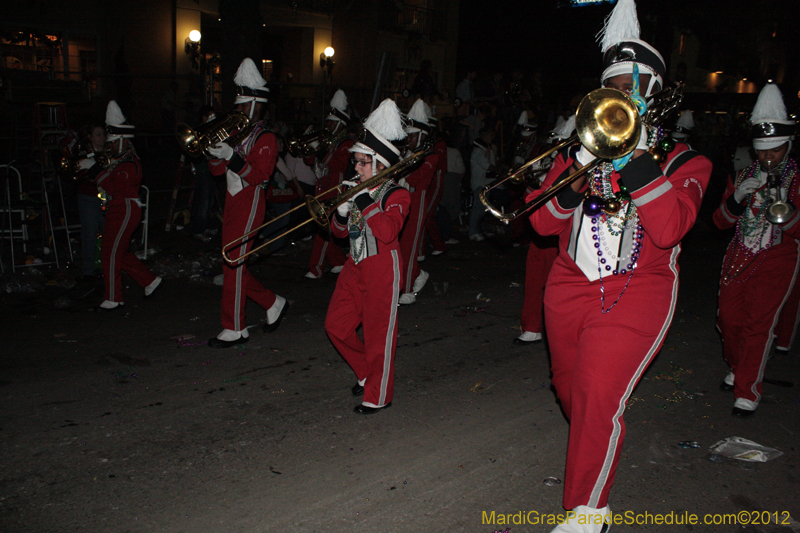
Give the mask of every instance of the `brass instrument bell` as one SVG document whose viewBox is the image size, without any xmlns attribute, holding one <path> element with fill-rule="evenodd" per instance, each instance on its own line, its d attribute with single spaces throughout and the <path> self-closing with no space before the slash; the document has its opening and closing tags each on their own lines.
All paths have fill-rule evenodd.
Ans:
<svg viewBox="0 0 800 533">
<path fill-rule="evenodd" d="M 203 154 L 207 158 L 212 158 L 207 149 L 218 143 L 225 142 L 234 146 L 243 140 L 251 131 L 252 125 L 247 115 L 239 111 L 233 111 L 219 119 L 207 123 L 195 130 L 185 123 L 178 123 L 175 132 L 177 141 L 183 150 L 192 157 L 197 157 Z"/>
</svg>

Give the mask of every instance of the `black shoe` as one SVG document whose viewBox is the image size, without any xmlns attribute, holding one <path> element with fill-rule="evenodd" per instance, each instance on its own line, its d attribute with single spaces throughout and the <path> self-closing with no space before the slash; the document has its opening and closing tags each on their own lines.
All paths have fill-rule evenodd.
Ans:
<svg viewBox="0 0 800 533">
<path fill-rule="evenodd" d="M 385 405 L 386 406 L 380 407 L 373 407 L 365 406 L 362 404 L 357 405 L 354 409 L 354 412 L 357 414 L 367 415 L 374 414 L 381 410 L 391 407 L 392 403 L 390 402 Z"/>
<path fill-rule="evenodd" d="M 363 396 L 364 392 L 364 387 L 361 385 L 357 383 L 357 384 L 353 386 L 351 390 L 354 397 Z"/>
<path fill-rule="evenodd" d="M 752 416 L 755 412 L 755 410 L 750 410 L 742 409 L 737 407 L 733 407 L 732 411 L 732 415 L 735 416 L 739 417 L 744 418 Z"/>
<path fill-rule="evenodd" d="M 729 384 L 724 381 L 722 381 L 719 388 L 724 391 L 730 391 L 734 390 L 734 385 Z"/>
<path fill-rule="evenodd" d="M 278 317 L 273 323 L 269 324 L 265 323 L 262 328 L 263 333 L 270 333 L 275 331 L 279 327 L 281 322 L 285 315 L 289 306 L 289 303 L 287 299 Z"/>
<path fill-rule="evenodd" d="M 211 339 L 207 343 L 209 347 L 216 348 L 226 348 L 235 346 L 246 343 L 249 339 L 249 337 L 244 337 L 240 336 L 238 340 L 228 341 L 221 340 L 215 337 Z"/>
<path fill-rule="evenodd" d="M 788 355 L 789 353 L 789 349 L 779 348 L 776 347 L 774 351 L 776 355 Z"/>
</svg>

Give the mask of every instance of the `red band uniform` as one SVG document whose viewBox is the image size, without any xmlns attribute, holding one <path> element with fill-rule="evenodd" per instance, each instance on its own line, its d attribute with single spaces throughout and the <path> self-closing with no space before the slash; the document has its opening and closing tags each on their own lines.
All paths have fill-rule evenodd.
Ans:
<svg viewBox="0 0 800 533">
<path fill-rule="evenodd" d="M 719 297 L 718 327 L 722 335 L 724 358 L 731 368 L 734 379 L 734 394 L 737 399 L 744 399 L 757 405 L 761 398 L 763 376 L 779 314 L 792 293 L 800 266 L 798 251 L 800 247 L 800 212 L 795 210 L 794 215 L 785 223 L 780 225 L 772 224 L 764 218 L 765 205 L 764 200 L 769 194 L 764 183 L 740 203 L 733 197 L 737 187 L 750 176 L 760 173 L 759 161 L 741 171 L 728 184 L 721 204 L 714 214 L 714 222 L 721 230 L 736 226 L 736 233 L 727 250 L 723 265 Z M 783 190 L 788 190 L 788 202 L 797 206 L 798 181 L 796 160 L 787 159 L 782 172 Z"/>
<path fill-rule="evenodd" d="M 334 237 L 348 238 L 350 225 L 361 225 L 362 234 L 356 239 L 351 239 L 350 255 L 339 277 L 326 316 L 325 329 L 334 346 L 351 367 L 364 388 L 363 405 L 370 407 L 383 407 L 393 400 L 393 378 L 397 331 L 397 306 L 403 278 L 401 254 L 398 238 L 408 213 L 410 198 L 408 191 L 389 180 L 382 186 L 355 198 L 354 205 L 359 211 L 350 210 L 350 216 L 346 218 L 337 213 L 330 224 Z M 363 342 L 356 330 L 363 323 Z"/>
<path fill-rule="evenodd" d="M 438 157 L 435 153 L 426 157 L 421 166 L 405 178 L 407 188 L 410 193 L 410 204 L 407 220 L 400 236 L 400 248 L 404 262 L 403 268 L 404 278 L 403 294 L 413 293 L 413 286 L 414 282 L 420 274 L 420 270 L 417 257 L 421 254 L 421 241 L 424 228 L 427 191 L 436 172 L 438 164 Z"/>
<path fill-rule="evenodd" d="M 552 267 L 545 292 L 545 312 L 552 363 L 552 382 L 570 425 L 563 507 L 569 510 L 581 505 L 593 508 L 606 507 L 626 431 L 623 416 L 626 404 L 635 386 L 663 343 L 674 312 L 678 286 L 678 257 L 681 239 L 693 225 L 710 175 L 711 163 L 679 143 L 661 169 L 647 153 L 633 160 L 619 172 L 612 172 L 609 180 L 614 193 L 619 192 L 619 178 L 625 183 L 639 218 L 639 228 L 623 230 L 615 250 L 599 258 L 592 237 L 605 222 L 598 217 L 587 217 L 583 213 L 584 192 L 577 193 L 568 188 L 532 214 L 529 220 L 540 235 L 559 235 L 559 254 Z M 573 160 L 562 153 L 558 155 L 541 189 L 530 195 L 528 201 L 569 173 Z"/>
<path fill-rule="evenodd" d="M 320 194 L 337 185 L 341 184 L 347 171 L 351 155 L 349 150 L 355 142 L 346 136 L 346 130 L 335 138 L 330 150 L 323 161 L 324 166 L 328 168 L 323 178 L 317 181 L 316 194 Z M 326 259 L 331 267 L 340 267 L 345 263 L 346 257 L 341 248 L 326 235 L 316 233 L 308 270 L 318 278 L 322 276 Z M 337 193 L 333 191 L 321 199 L 329 199 L 335 197 Z"/>
<path fill-rule="evenodd" d="M 105 301 L 123 303 L 122 284 L 122 271 L 128 273 L 138 285 L 145 288 L 156 280 L 156 276 L 129 250 L 131 237 L 141 221 L 142 211 L 139 201 L 139 189 L 141 185 L 142 175 L 141 163 L 133 148 L 119 157 L 123 160 L 97 175 L 93 182 L 103 190 L 109 199 L 107 204 L 101 252 L 103 272 L 105 283 Z"/>
<path fill-rule="evenodd" d="M 265 205 L 264 190 L 259 186 L 263 183 L 268 183 L 276 162 L 277 154 L 275 135 L 265 130 L 262 122 L 254 126 L 249 136 L 236 146 L 233 157 L 228 161 L 221 159 L 211 159 L 208 166 L 214 176 L 226 175 L 228 181 L 223 220 L 222 238 L 223 244 L 232 241 L 255 228 L 264 218 Z M 224 329 L 239 331 L 246 329 L 245 313 L 246 299 L 250 298 L 265 309 L 270 309 L 276 301 L 276 295 L 254 278 L 244 262 L 234 266 L 223 264 L 222 324 Z M 231 259 L 238 258 L 252 247 L 252 240 L 231 251 Z"/>
</svg>

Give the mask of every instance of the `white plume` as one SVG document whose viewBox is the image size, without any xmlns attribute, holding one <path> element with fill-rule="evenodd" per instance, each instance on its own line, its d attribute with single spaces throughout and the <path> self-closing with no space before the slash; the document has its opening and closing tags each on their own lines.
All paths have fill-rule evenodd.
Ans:
<svg viewBox="0 0 800 533">
<path fill-rule="evenodd" d="M 560 139 L 565 139 L 569 138 L 576 129 L 576 119 L 574 113 L 565 121 L 559 126 L 558 125 L 554 128 L 553 133 L 553 137 Z"/>
<path fill-rule="evenodd" d="M 425 113 L 427 118 L 429 118 L 433 116 L 433 113 L 431 108 L 427 103 L 423 102 L 424 108 Z"/>
<path fill-rule="evenodd" d="M 346 112 L 348 105 L 348 101 L 346 96 L 343 90 L 339 89 L 335 93 L 333 97 L 330 102 L 330 107 L 338 110 L 344 112 Z"/>
<path fill-rule="evenodd" d="M 694 125 L 693 114 L 691 110 L 684 110 L 681 114 L 676 123 L 677 126 L 688 129 L 693 129 Z"/>
<path fill-rule="evenodd" d="M 237 85 L 247 87 L 251 89 L 261 89 L 266 85 L 266 81 L 264 80 L 252 59 L 248 58 L 245 58 L 240 65 L 234 77 L 234 83 Z"/>
<path fill-rule="evenodd" d="M 389 141 L 402 140 L 407 136 L 403 128 L 403 122 L 401 113 L 395 102 L 391 99 L 387 98 L 368 116 L 364 123 L 364 125 L 370 128 Z"/>
<path fill-rule="evenodd" d="M 110 100 L 107 107 L 106 118 L 106 125 L 121 125 L 126 123 L 126 119 L 121 110 L 119 106 L 115 100 Z"/>
<path fill-rule="evenodd" d="M 636 6 L 634 0 L 618 0 L 617 4 L 609 15 L 605 20 L 604 27 L 598 34 L 598 39 L 601 43 L 601 51 L 604 52 L 612 46 L 620 42 L 633 39 L 639 39 L 640 33 L 640 28 L 637 15 Z"/>
<path fill-rule="evenodd" d="M 528 123 L 528 115 L 526 110 L 523 110 L 521 113 L 517 122 L 518 125 L 522 126 Z"/>
<path fill-rule="evenodd" d="M 409 111 L 408 116 L 409 118 L 427 125 L 428 113 L 426 113 L 424 100 L 418 98 Z"/>
<path fill-rule="evenodd" d="M 787 112 L 780 89 L 774 84 L 770 83 L 765 86 L 760 93 L 757 100 L 750 119 L 753 125 L 766 122 L 783 121 L 787 121 Z"/>
</svg>

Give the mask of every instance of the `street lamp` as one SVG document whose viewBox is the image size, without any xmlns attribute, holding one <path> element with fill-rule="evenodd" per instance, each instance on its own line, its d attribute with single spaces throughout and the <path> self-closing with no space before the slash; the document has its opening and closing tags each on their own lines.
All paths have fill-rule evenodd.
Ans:
<svg viewBox="0 0 800 533">
<path fill-rule="evenodd" d="M 331 76 L 332 70 L 335 64 L 332 58 L 333 58 L 335 51 L 333 47 L 329 46 L 328 45 L 320 55 L 320 66 L 324 69 L 323 76 L 322 107 L 322 114 L 323 128 L 325 123 L 326 111 L 325 112 L 327 100 L 326 96 L 327 90 L 327 83 Z"/>
<path fill-rule="evenodd" d="M 192 30 L 186 38 L 184 43 L 185 45 L 185 53 L 190 56 L 192 66 L 196 71 L 199 67 L 198 60 L 200 53 L 201 32 L 197 30 Z"/>
<path fill-rule="evenodd" d="M 335 51 L 333 47 L 329 46 L 324 49 L 324 50 L 320 55 L 320 65 L 325 71 L 326 76 L 330 77 L 331 71 L 335 64 L 332 58 L 333 58 Z"/>
</svg>

